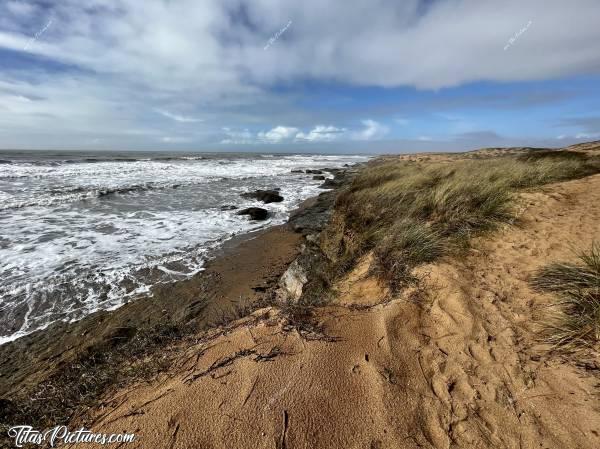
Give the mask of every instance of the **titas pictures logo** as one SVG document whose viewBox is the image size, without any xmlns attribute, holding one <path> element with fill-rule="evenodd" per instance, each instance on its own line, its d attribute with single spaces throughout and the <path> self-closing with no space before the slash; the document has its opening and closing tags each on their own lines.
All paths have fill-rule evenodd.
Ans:
<svg viewBox="0 0 600 449">
<path fill-rule="evenodd" d="M 32 44 L 36 42 L 39 38 L 52 24 L 52 19 L 50 19 L 44 27 L 33 36 L 25 46 L 23 49 L 24 51 L 28 51 Z"/>
<path fill-rule="evenodd" d="M 135 441 L 135 434 L 130 434 L 126 433 L 120 434 L 113 434 L 95 433 L 82 427 L 81 429 L 75 431 L 71 431 L 65 426 L 57 426 L 51 429 L 43 431 L 35 430 L 32 426 L 23 425 L 11 427 L 8 431 L 8 436 L 13 439 L 16 447 L 20 448 L 27 444 L 31 444 L 41 446 L 47 444 L 51 447 L 55 447 L 59 444 L 93 443 L 102 445 L 118 443 L 130 443 Z"/>
<path fill-rule="evenodd" d="M 514 36 L 510 38 L 507 44 L 506 46 L 505 44 L 504 51 L 505 51 L 512 46 L 521 35 L 526 32 L 533 22 L 530 20 L 527 24 L 527 25 L 517 32 Z"/>
<path fill-rule="evenodd" d="M 267 44 L 263 49 L 266 50 L 276 41 L 277 41 L 282 34 L 287 30 L 292 23 L 291 19 L 286 25 L 285 27 L 284 27 L 276 33 L 275 34 L 274 36 L 270 38 Z"/>
</svg>

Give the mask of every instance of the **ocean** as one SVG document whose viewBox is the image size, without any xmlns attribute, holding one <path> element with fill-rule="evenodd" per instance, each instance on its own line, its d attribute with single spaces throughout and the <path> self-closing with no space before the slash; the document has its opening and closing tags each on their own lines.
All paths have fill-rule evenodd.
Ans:
<svg viewBox="0 0 600 449">
<path fill-rule="evenodd" d="M 98 310 L 112 310 L 137 297 L 151 294 L 153 285 L 184 279 L 201 271 L 209 251 L 233 236 L 285 222 L 290 212 L 304 200 L 319 193 L 322 181 L 314 180 L 312 175 L 292 172 L 291 170 L 335 168 L 368 160 L 364 156 L 318 155 L 143 152 L 100 152 L 0 151 L 0 345 L 59 321 L 75 321 Z M 245 191 L 279 188 L 284 202 L 266 204 L 239 196 Z M 227 206 L 245 207 L 256 206 L 268 209 L 272 216 L 266 221 L 251 221 Z"/>
</svg>

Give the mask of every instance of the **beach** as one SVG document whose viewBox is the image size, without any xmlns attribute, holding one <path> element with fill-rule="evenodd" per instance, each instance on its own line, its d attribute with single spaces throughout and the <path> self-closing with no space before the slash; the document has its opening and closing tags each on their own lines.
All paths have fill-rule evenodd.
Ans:
<svg viewBox="0 0 600 449">
<path fill-rule="evenodd" d="M 419 154 L 376 158 L 361 166 L 335 172 L 334 187 L 304 201 L 283 224 L 239 236 L 214 249 L 201 272 L 187 279 L 154 287 L 153 296 L 134 300 L 115 310 L 97 312 L 74 323 L 57 324 L 0 347 L 4 423 L 26 418 L 42 429 L 64 424 L 71 431 L 82 428 L 106 435 L 135 434 L 135 441 L 107 447 L 323 448 L 448 447 L 595 447 L 598 441 L 597 385 L 600 361 L 592 343 L 575 351 L 548 343 L 547 310 L 556 306 L 553 294 L 537 289 L 531 281 L 552 261 L 580 264 L 572 248 L 592 249 L 600 231 L 598 145 L 588 144 L 560 150 L 522 148 L 482 150 L 460 154 Z M 441 191 L 447 192 L 431 211 L 428 220 L 416 205 L 428 205 Z"/>
<path fill-rule="evenodd" d="M 600 449 L 600 113 L 600 0 L 563 1 L 383 0 L 276 1 L 272 0 L 100 0 L 94 1 L 0 0 L 0 449 Z"/>
<path fill-rule="evenodd" d="M 0 346 L 0 395 L 6 398 L 18 397 L 13 403 L 18 406 L 20 401 L 32 399 L 30 389 L 46 384 L 59 384 L 64 393 L 68 392 L 73 381 L 78 382 L 81 372 L 75 370 L 75 379 L 71 378 L 70 366 L 100 357 L 85 374 L 107 378 L 99 380 L 82 399 L 76 387 L 73 391 L 72 403 L 61 402 L 57 415 L 52 415 L 52 419 L 63 419 L 81 406 L 95 402 L 104 390 L 123 381 L 127 383 L 137 375 L 116 375 L 115 370 L 141 356 L 158 357 L 169 345 L 193 338 L 199 332 L 217 327 L 238 318 L 263 305 L 273 303 L 272 292 L 284 272 L 301 251 L 302 236 L 309 232 L 317 232 L 328 219 L 335 195 L 330 186 L 345 182 L 354 169 L 330 169 L 335 174 L 330 177 L 328 189 L 312 190 L 320 194 L 297 204 L 283 224 L 274 224 L 273 220 L 258 222 L 256 230 L 231 236 L 206 251 L 202 268 L 199 272 L 174 281 L 157 283 L 151 293 L 125 302 L 117 309 L 95 311 L 74 322 L 60 321 Z M 2 413 L 11 413 L 13 400 Z M 305 176 L 312 181 L 313 173 Z M 310 170 L 326 173 L 314 168 Z"/>
</svg>

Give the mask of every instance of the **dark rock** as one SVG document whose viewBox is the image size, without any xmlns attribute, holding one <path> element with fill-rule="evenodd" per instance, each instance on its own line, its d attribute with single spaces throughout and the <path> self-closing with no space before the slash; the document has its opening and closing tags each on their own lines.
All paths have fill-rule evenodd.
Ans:
<svg viewBox="0 0 600 449">
<path fill-rule="evenodd" d="M 326 179 L 324 183 L 318 187 L 320 188 L 329 189 L 338 187 L 342 184 L 341 183 L 339 180 L 331 179 Z"/>
<path fill-rule="evenodd" d="M 326 179 L 324 175 L 315 175 L 314 177 L 313 175 L 313 180 L 324 180 Z"/>
<path fill-rule="evenodd" d="M 240 195 L 245 198 L 256 199 L 265 203 L 265 204 L 275 202 L 281 202 L 284 198 L 279 194 L 277 190 L 257 190 L 254 192 L 247 192 Z"/>
<path fill-rule="evenodd" d="M 238 209 L 238 206 L 232 205 L 224 205 L 219 208 L 223 211 L 232 210 Z"/>
<path fill-rule="evenodd" d="M 304 172 L 307 174 L 323 174 L 323 171 L 321 170 L 312 169 L 308 169 Z"/>
<path fill-rule="evenodd" d="M 303 170 L 295 169 L 290 171 L 292 172 L 290 173 L 304 173 L 304 171 Z"/>
<path fill-rule="evenodd" d="M 311 198 L 303 203 L 300 208 L 294 211 L 290 214 L 289 223 L 295 231 L 304 234 L 320 232 L 328 221 L 332 213 L 332 209 L 335 198 L 335 191 L 328 191 L 322 193 L 315 198 Z"/>
<path fill-rule="evenodd" d="M 305 201 L 299 208 L 290 214 L 289 223 L 294 230 L 304 235 L 313 234 L 318 234 L 324 227 L 330 218 L 337 193 L 337 188 L 349 184 L 352 180 L 356 173 L 356 170 L 338 170 L 330 169 L 334 175 L 334 179 L 328 179 L 319 187 L 326 188 L 333 187 L 334 189 L 322 193 L 318 196 Z"/>
<path fill-rule="evenodd" d="M 249 215 L 252 220 L 264 220 L 268 218 L 269 217 L 269 213 L 266 209 L 254 207 L 250 207 L 242 210 L 237 213 L 237 215 Z"/>
</svg>

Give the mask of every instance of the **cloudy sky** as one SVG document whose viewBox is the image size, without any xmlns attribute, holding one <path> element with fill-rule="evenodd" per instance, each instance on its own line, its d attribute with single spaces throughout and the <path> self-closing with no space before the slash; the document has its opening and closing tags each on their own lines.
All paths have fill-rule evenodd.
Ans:
<svg viewBox="0 0 600 449">
<path fill-rule="evenodd" d="M 485 146 L 529 145 L 561 146 L 575 142 L 600 139 L 600 0 L 183 0 L 1 0 L 0 5 L 0 148 L 198 150 L 208 151 L 381 152 L 470 149 Z"/>
</svg>

